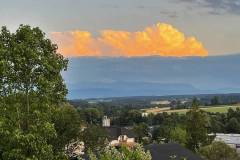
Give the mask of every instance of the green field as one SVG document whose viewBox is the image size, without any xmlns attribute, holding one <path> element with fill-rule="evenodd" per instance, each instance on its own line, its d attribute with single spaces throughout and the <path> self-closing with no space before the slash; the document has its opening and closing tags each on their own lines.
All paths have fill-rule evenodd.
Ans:
<svg viewBox="0 0 240 160">
<path fill-rule="evenodd" d="M 240 108 L 240 105 L 235 105 L 231 106 L 227 105 L 223 105 L 219 106 L 207 106 L 209 107 L 204 106 L 204 107 L 202 106 L 199 108 L 207 112 L 215 113 L 219 112 L 217 113 L 225 113 L 231 108 L 235 110 L 236 108 Z M 190 109 L 182 109 L 174 110 L 170 110 L 170 108 L 149 108 L 151 109 L 146 109 L 145 112 L 151 113 L 155 114 L 164 112 L 171 113 L 177 113 L 184 114 Z"/>
<path fill-rule="evenodd" d="M 211 112 L 216 113 L 217 112 L 222 113 L 226 113 L 228 110 L 229 109 L 231 108 L 235 110 L 235 109 L 240 107 L 240 106 L 220 106 L 222 107 L 217 107 L 203 108 L 202 109 L 208 112 Z"/>
</svg>

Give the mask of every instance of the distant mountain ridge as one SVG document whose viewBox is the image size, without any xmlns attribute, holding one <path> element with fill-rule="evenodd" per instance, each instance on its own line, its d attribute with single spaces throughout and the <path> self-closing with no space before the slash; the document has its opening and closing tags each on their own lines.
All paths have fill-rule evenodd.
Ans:
<svg viewBox="0 0 240 160">
<path fill-rule="evenodd" d="M 155 96 L 185 94 L 196 94 L 227 93 L 236 93 L 240 92 L 240 54 L 236 54 L 232 55 L 201 57 L 187 57 L 183 58 L 165 57 L 159 57 L 155 56 L 151 57 L 138 57 L 130 58 L 120 57 L 116 58 L 110 57 L 92 57 L 70 58 L 69 63 L 68 71 L 62 73 L 69 90 L 68 99 L 89 98 L 134 96 Z"/>
</svg>

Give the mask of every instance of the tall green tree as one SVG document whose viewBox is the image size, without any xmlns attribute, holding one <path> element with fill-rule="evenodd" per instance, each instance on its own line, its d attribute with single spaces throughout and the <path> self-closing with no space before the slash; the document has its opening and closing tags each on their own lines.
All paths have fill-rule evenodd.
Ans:
<svg viewBox="0 0 240 160">
<path fill-rule="evenodd" d="M 203 157 L 204 159 L 209 160 L 240 160 L 240 158 L 238 154 L 235 149 L 232 148 L 223 142 L 213 142 L 211 145 L 205 146 L 201 148 L 200 148 L 199 152 Z"/>
<path fill-rule="evenodd" d="M 187 139 L 187 147 L 193 151 L 197 151 L 201 146 L 207 143 L 208 139 L 207 131 L 207 127 L 206 127 L 208 122 L 207 115 L 203 112 L 205 111 L 200 110 L 198 106 L 199 104 L 197 99 L 195 98 L 194 97 L 192 104 L 192 108 L 186 114 L 187 119 L 186 123 Z"/>
<path fill-rule="evenodd" d="M 91 150 L 95 152 L 96 151 L 98 151 L 105 147 L 107 144 L 107 133 L 102 127 L 93 125 L 91 125 L 89 126 L 81 132 L 81 140 L 84 142 L 85 148 L 86 151 Z"/>
<path fill-rule="evenodd" d="M 103 122 L 101 122 L 103 115 L 103 114 L 99 109 L 95 108 L 85 108 L 87 109 L 82 109 L 80 110 L 81 114 L 81 118 L 86 122 L 89 124 L 94 125 L 100 124 Z"/>
<path fill-rule="evenodd" d="M 170 140 L 178 143 L 184 146 L 186 145 L 187 141 L 187 134 L 185 129 L 179 126 L 176 127 L 170 131 Z"/>
<path fill-rule="evenodd" d="M 236 120 L 238 119 L 234 117 L 230 119 L 226 125 L 226 131 L 229 133 L 240 133 L 240 124 L 238 120 Z"/>
<path fill-rule="evenodd" d="M 60 159 L 64 158 L 62 153 L 63 148 L 56 150 L 51 142 L 59 136 L 56 130 L 56 124 L 53 120 L 53 114 L 58 107 L 65 101 L 67 90 L 60 72 L 66 70 L 68 61 L 61 55 L 57 53 L 57 45 L 53 44 L 38 27 L 33 28 L 27 25 L 21 25 L 13 34 L 6 27 L 2 27 L 0 34 L 0 135 L 1 139 L 0 144 L 0 159 L 17 160 L 35 159 L 44 160 Z"/>
<path fill-rule="evenodd" d="M 57 136 L 52 142 L 53 145 L 55 150 L 60 150 L 65 147 L 65 145 L 72 141 L 76 141 L 79 137 L 81 129 L 80 123 L 81 125 L 81 123 L 79 114 L 76 109 L 72 106 L 66 103 L 67 104 L 64 104 L 54 110 L 52 118 L 57 135 Z"/>
<path fill-rule="evenodd" d="M 149 137 L 150 130 L 148 125 L 145 123 L 142 123 L 134 125 L 133 131 L 134 131 L 137 137 L 136 137 L 138 142 L 143 142 L 143 138 L 145 137 Z"/>
</svg>

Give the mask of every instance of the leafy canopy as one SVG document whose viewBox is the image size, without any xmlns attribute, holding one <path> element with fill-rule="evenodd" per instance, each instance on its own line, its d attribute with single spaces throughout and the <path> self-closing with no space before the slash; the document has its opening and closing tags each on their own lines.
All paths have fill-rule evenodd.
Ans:
<svg viewBox="0 0 240 160">
<path fill-rule="evenodd" d="M 1 139 L 0 144 L 0 159 L 4 159 L 13 160 L 17 159 L 21 160 L 32 159 L 46 160 L 59 159 L 64 159 L 63 152 L 63 147 L 59 148 L 56 148 L 53 141 L 60 137 L 67 137 L 67 135 L 62 136 L 61 129 L 58 125 L 62 125 L 59 114 L 58 108 L 63 105 L 67 91 L 61 75 L 61 71 L 66 70 L 68 61 L 61 55 L 57 53 L 57 45 L 53 44 L 37 26 L 33 28 L 27 25 L 22 25 L 12 34 L 5 26 L 0 31 L 0 135 Z M 62 112 L 66 114 L 72 114 L 72 111 L 63 110 Z"/>
</svg>

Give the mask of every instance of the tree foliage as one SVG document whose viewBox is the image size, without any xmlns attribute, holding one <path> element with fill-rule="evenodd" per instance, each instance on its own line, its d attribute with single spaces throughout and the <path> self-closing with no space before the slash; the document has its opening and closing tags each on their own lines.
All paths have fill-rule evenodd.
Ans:
<svg viewBox="0 0 240 160">
<path fill-rule="evenodd" d="M 211 100 L 211 105 L 219 105 L 220 103 L 219 97 L 218 96 L 214 96 Z"/>
<path fill-rule="evenodd" d="M 113 147 L 105 147 L 97 156 L 95 155 L 91 152 L 90 155 L 90 160 L 125 160 L 151 160 L 151 155 L 149 151 L 146 152 L 143 148 L 142 146 L 138 145 L 133 148 L 124 147 L 124 146 L 119 149 L 117 149 Z"/>
<path fill-rule="evenodd" d="M 82 131 L 81 136 L 82 141 L 83 141 L 85 146 L 85 150 L 99 151 L 99 150 L 107 145 L 106 142 L 107 138 L 107 134 L 105 130 L 101 127 L 93 125 L 90 125 Z"/>
<path fill-rule="evenodd" d="M 182 127 L 178 126 L 176 127 L 170 131 L 170 140 L 174 142 L 176 142 L 184 146 L 186 145 L 187 141 L 187 135 L 186 130 Z"/>
<path fill-rule="evenodd" d="M 213 142 L 212 144 L 204 147 L 200 148 L 200 154 L 205 158 L 203 159 L 210 160 L 240 160 L 240 158 L 235 149 L 232 148 L 223 142 Z"/>
<path fill-rule="evenodd" d="M 145 123 L 142 123 L 135 125 L 133 129 L 137 137 L 136 137 L 138 142 L 143 142 L 143 138 L 146 137 L 148 137 L 150 132 L 150 130 L 147 124 Z"/>
<path fill-rule="evenodd" d="M 194 99 L 192 104 L 192 108 L 186 114 L 187 120 L 186 124 L 187 138 L 187 147 L 192 150 L 195 151 L 196 151 L 200 148 L 199 147 L 207 143 L 208 138 L 206 124 L 208 123 L 206 115 L 203 111 L 198 108 L 198 104 L 197 99 Z"/>
<path fill-rule="evenodd" d="M 27 25 L 21 25 L 16 31 L 15 33 L 11 33 L 6 27 L 2 27 L 0 34 L 0 135 L 1 139 L 0 144 L 0 159 L 16 160 L 37 159 L 41 160 L 64 159 L 63 148 L 56 149 L 53 143 L 57 138 L 64 137 L 59 131 L 59 125 L 61 124 L 59 116 L 53 118 L 59 107 L 64 103 L 67 90 L 61 75 L 61 71 L 66 70 L 67 66 L 67 60 L 61 55 L 57 53 L 57 46 L 50 41 L 38 27 L 33 28 Z"/>
<path fill-rule="evenodd" d="M 79 138 L 81 128 L 80 123 L 80 117 L 76 109 L 72 106 L 68 104 L 64 104 L 61 106 L 54 110 L 52 118 L 55 128 L 57 135 L 58 135 L 56 139 L 54 139 L 52 143 L 53 143 L 55 149 L 59 149 L 64 148 L 64 146 L 73 140 L 76 140 L 76 138 Z"/>
<path fill-rule="evenodd" d="M 101 111 L 99 109 L 95 108 L 85 108 L 87 109 L 82 109 L 80 110 L 81 118 L 86 122 L 89 124 L 94 125 L 101 124 L 102 117 L 103 115 Z"/>
</svg>

